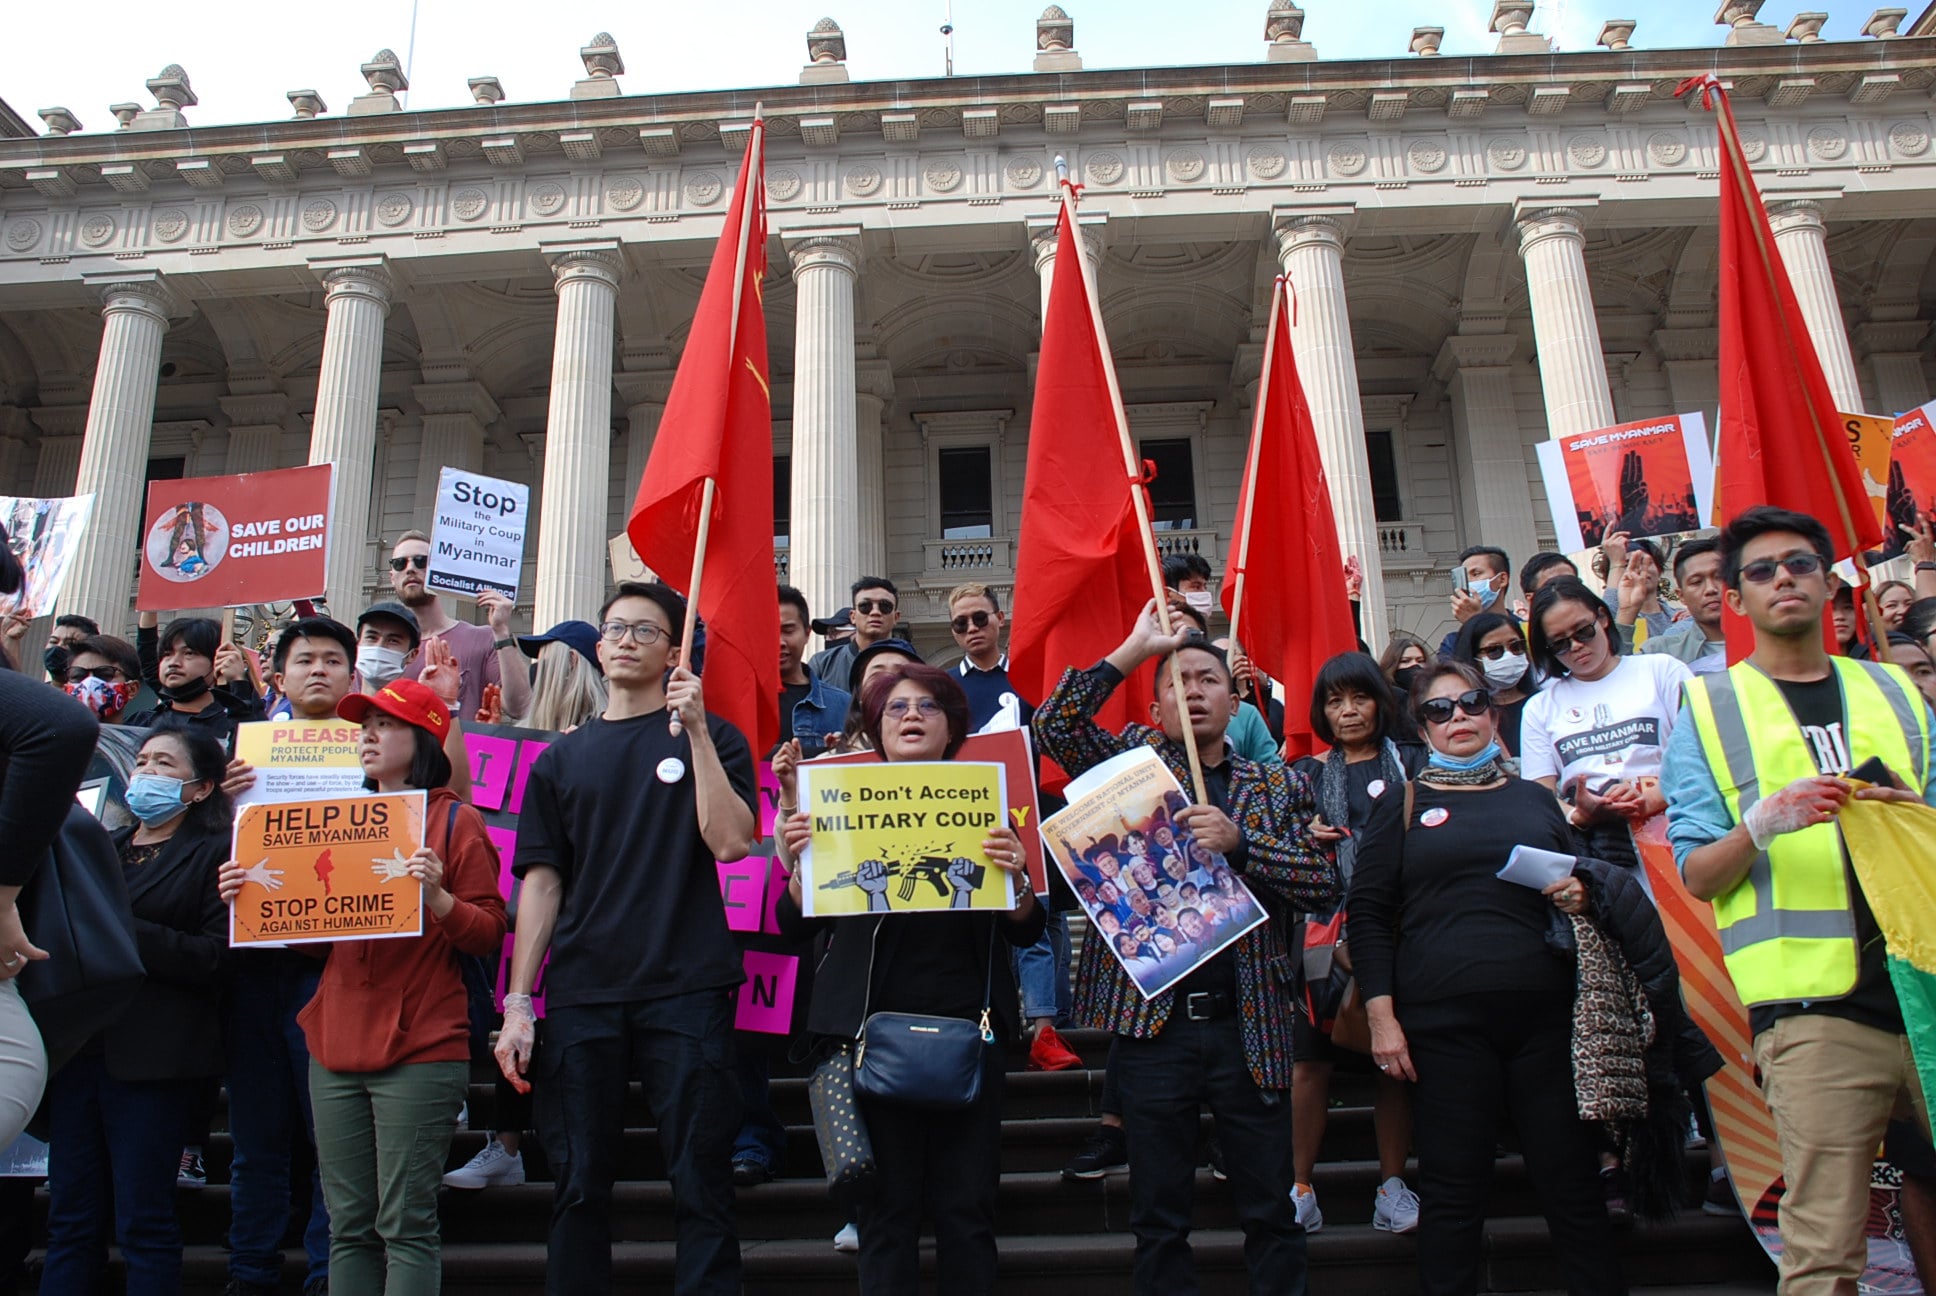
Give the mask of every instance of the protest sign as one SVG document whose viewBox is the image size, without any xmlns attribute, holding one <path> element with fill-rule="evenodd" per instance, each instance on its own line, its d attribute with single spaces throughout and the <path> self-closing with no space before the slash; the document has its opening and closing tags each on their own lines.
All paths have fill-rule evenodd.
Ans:
<svg viewBox="0 0 1936 1296">
<path fill-rule="evenodd" d="M 432 531 L 426 586 L 432 592 L 472 597 L 491 590 L 515 599 L 519 588 L 529 507 L 529 486 L 520 483 L 490 478 L 445 465 L 441 470 Z"/>
<path fill-rule="evenodd" d="M 186 607 L 226 607 L 318 597 L 325 592 L 332 465 L 326 464 L 230 476 L 154 481 L 148 487 L 136 608 L 145 611 L 164 611 Z"/>
<path fill-rule="evenodd" d="M 995 763 L 947 762 L 807 762 L 800 767 L 800 803 L 812 817 L 812 843 L 801 863 L 803 907 L 808 917 L 978 909 L 1006 911 L 1015 906 L 1013 880 L 1007 872 L 993 866 L 981 846 L 989 831 L 1006 820 L 1004 767 Z"/>
<path fill-rule="evenodd" d="M 531 767 L 546 748 L 561 736 L 557 733 L 503 725 L 473 724 L 465 726 L 465 743 L 471 767 L 473 805 L 484 819 L 487 833 L 499 855 L 499 886 L 513 920 L 513 930 L 507 931 L 495 985 L 495 1006 L 501 1011 L 515 945 L 515 916 L 520 882 L 512 873 L 516 850 L 517 824 Z M 545 967 L 541 966 L 533 988 L 534 1010 L 542 1017 Z"/>
<path fill-rule="evenodd" d="M 1576 552 L 1599 545 L 1610 533 L 1625 532 L 1632 538 L 1657 537 L 1701 529 L 1712 512 L 1713 468 L 1703 415 L 1692 413 L 1633 422 L 1539 443 L 1536 450 L 1560 550 Z"/>
<path fill-rule="evenodd" d="M 1895 419 L 1859 414 L 1841 413 L 1840 418 L 1851 449 L 1862 475 L 1864 486 L 1876 516 L 1886 533 L 1888 529 L 1887 502 L 1887 485 L 1892 454 L 1892 436 Z"/>
<path fill-rule="evenodd" d="M 1173 775 L 1149 747 L 1138 747 L 1100 764 L 1068 785 L 1069 806 L 1046 819 L 1041 828 L 1051 856 L 1088 915 L 1092 939 L 1101 939 L 1146 999 L 1155 997 L 1268 919 L 1264 909 L 1219 853 L 1208 850 L 1173 825 L 1175 813 L 1189 803 Z"/>
<path fill-rule="evenodd" d="M 237 805 L 361 796 L 364 778 L 359 756 L 361 725 L 339 720 L 290 719 L 243 723 L 236 728 L 235 757 L 254 767 L 255 783 L 235 798 Z"/>
<path fill-rule="evenodd" d="M 91 512 L 93 494 L 50 499 L 0 496 L 0 523 L 5 525 L 9 547 L 24 568 L 26 580 L 18 594 L 0 596 L 0 617 L 21 608 L 34 617 L 52 613 L 81 533 Z"/>
<path fill-rule="evenodd" d="M 306 943 L 421 935 L 423 919 L 422 885 L 407 873 L 407 860 L 424 843 L 425 792 L 247 805 L 237 812 L 232 857 L 247 867 L 244 885 L 231 907 L 230 945 Z"/>
<path fill-rule="evenodd" d="M 1936 516 L 1936 400 L 1923 406 L 1899 415 L 1893 422 L 1884 509 L 1885 535 L 1883 550 L 1869 556 L 1871 561 L 1881 561 L 1904 553 L 1907 541 L 1920 524 Z"/>
<path fill-rule="evenodd" d="M 614 584 L 629 582 L 640 583 L 652 583 L 657 577 L 639 558 L 633 549 L 627 534 L 622 532 L 610 540 L 608 545 L 612 575 Z"/>
</svg>

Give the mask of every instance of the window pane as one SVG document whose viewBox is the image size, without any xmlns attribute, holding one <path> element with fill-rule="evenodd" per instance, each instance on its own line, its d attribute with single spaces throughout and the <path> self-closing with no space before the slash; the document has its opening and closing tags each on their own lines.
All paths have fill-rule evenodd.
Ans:
<svg viewBox="0 0 1936 1296">
<path fill-rule="evenodd" d="M 791 464 L 790 456 L 776 454 L 773 459 L 774 471 L 774 536 L 776 545 L 789 544 L 790 532 Z"/>
<path fill-rule="evenodd" d="M 1391 429 L 1366 429 L 1366 443 L 1369 471 L 1372 487 L 1375 519 L 1380 522 L 1396 522 L 1404 519 L 1399 487 L 1393 438 Z"/>
<path fill-rule="evenodd" d="M 1143 459 L 1154 465 L 1155 475 L 1149 486 L 1155 529 L 1188 530 L 1196 527 L 1194 467 L 1191 443 L 1188 439 L 1161 440 L 1145 440 L 1140 443 L 1140 452 Z"/>
<path fill-rule="evenodd" d="M 941 535 L 945 539 L 985 538 L 992 535 L 992 450 L 986 446 L 943 448 L 938 454 L 937 467 L 939 482 Z"/>
</svg>

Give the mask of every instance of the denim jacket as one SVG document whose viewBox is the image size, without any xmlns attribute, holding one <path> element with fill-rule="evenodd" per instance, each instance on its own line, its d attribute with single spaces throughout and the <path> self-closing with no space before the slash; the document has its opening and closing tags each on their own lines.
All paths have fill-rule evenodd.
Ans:
<svg viewBox="0 0 1936 1296">
<path fill-rule="evenodd" d="M 792 733 L 800 740 L 804 756 L 810 757 L 825 752 L 827 735 L 839 735 L 844 730 L 852 700 L 850 694 L 827 683 L 808 666 L 808 695 L 794 706 L 792 718 Z"/>
</svg>

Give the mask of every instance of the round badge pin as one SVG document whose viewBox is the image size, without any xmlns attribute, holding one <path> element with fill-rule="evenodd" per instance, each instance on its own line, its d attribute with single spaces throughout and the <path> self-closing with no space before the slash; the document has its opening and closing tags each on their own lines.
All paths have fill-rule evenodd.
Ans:
<svg viewBox="0 0 1936 1296">
<path fill-rule="evenodd" d="M 1367 794 L 1373 799 L 1380 798 L 1387 789 L 1387 783 L 1382 779 L 1374 779 L 1367 785 Z"/>
<path fill-rule="evenodd" d="M 1448 821 L 1450 813 L 1443 807 L 1431 807 L 1424 812 L 1420 818 L 1421 825 L 1428 828 L 1434 828 L 1442 825 Z"/>
<path fill-rule="evenodd" d="M 677 757 L 667 757 L 659 763 L 656 770 L 656 776 L 662 783 L 671 784 L 678 782 L 683 776 L 686 769 L 685 764 Z"/>
</svg>

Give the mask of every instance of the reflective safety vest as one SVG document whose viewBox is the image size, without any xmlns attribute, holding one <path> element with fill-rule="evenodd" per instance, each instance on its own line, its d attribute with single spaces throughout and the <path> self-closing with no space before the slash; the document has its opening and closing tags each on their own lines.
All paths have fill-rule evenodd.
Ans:
<svg viewBox="0 0 1936 1296">
<path fill-rule="evenodd" d="M 1859 976 L 1859 952 L 1840 827 L 1832 822 L 1782 835 L 1754 861 L 1745 878 L 1712 902 L 1726 966 L 1745 1005 L 1840 998 L 1854 991 Z M 1751 663 L 1741 662 L 1724 673 L 1699 677 L 1686 685 L 1686 699 L 1709 767 L 1736 824 L 1763 795 L 1820 772 L 1811 745 L 1777 684 Z M 1892 665 L 1832 657 L 1843 700 L 1843 727 L 1851 769 L 1877 756 L 1920 794 L 1926 783 L 1930 735 L 1924 701 L 1904 671 Z"/>
</svg>

